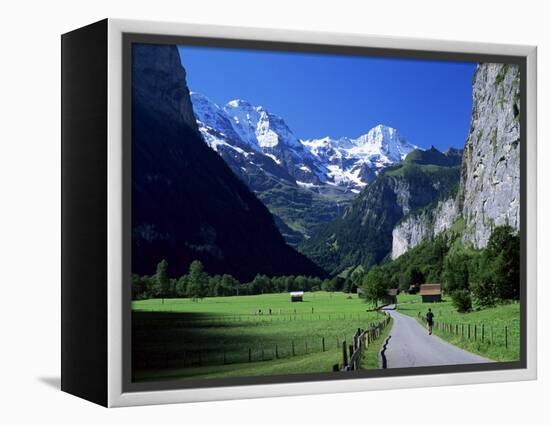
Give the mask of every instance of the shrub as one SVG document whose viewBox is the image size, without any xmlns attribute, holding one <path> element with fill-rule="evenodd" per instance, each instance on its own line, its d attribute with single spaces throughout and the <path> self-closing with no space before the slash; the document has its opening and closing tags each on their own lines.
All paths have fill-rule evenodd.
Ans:
<svg viewBox="0 0 550 426">
<path fill-rule="evenodd" d="M 472 307 L 472 300 L 471 295 L 469 291 L 464 289 L 460 289 L 454 291 L 451 295 L 452 300 L 454 305 L 457 309 L 457 311 L 463 313 L 471 311 Z"/>
</svg>

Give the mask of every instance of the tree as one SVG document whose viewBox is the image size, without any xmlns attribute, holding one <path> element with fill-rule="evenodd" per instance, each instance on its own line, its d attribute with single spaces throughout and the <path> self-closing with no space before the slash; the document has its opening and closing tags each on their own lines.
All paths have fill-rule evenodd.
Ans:
<svg viewBox="0 0 550 426">
<path fill-rule="evenodd" d="M 164 298 L 169 297 L 170 283 L 170 279 L 168 275 L 168 262 L 164 259 L 158 263 L 155 276 L 154 275 L 155 287 L 155 296 L 162 298 L 162 303 L 164 303 Z"/>
<path fill-rule="evenodd" d="M 176 283 L 175 291 L 177 297 L 186 297 L 188 294 L 187 288 L 188 284 L 188 275 L 184 275 L 178 279 Z"/>
<path fill-rule="evenodd" d="M 345 282 L 345 279 L 341 277 L 337 276 L 335 276 L 330 280 L 331 282 L 331 287 L 334 289 L 331 291 L 341 291 Z"/>
<path fill-rule="evenodd" d="M 365 274 L 363 267 L 359 265 L 352 273 L 346 281 L 344 285 L 344 292 L 351 293 L 355 293 L 358 287 L 360 287 L 364 278 Z"/>
<path fill-rule="evenodd" d="M 469 290 L 463 289 L 456 289 L 451 295 L 452 300 L 454 305 L 457 309 L 457 311 L 462 313 L 469 312 L 472 308 L 472 300 L 471 295 Z"/>
<path fill-rule="evenodd" d="M 510 226 L 498 226 L 494 229 L 488 242 L 485 253 L 488 258 L 492 259 L 494 264 L 493 269 L 495 273 L 495 279 L 498 290 L 498 297 L 502 300 L 508 300 L 510 299 L 519 300 L 520 280 L 520 238 Z"/>
<path fill-rule="evenodd" d="M 409 276 L 409 285 L 415 285 L 424 284 L 425 282 L 425 277 L 421 270 L 416 266 L 412 266 L 409 270 L 408 272 Z"/>
<path fill-rule="evenodd" d="M 408 290 L 410 286 L 410 278 L 408 274 L 406 273 L 397 273 L 396 276 L 398 284 L 398 288 L 402 291 L 408 291 Z"/>
<path fill-rule="evenodd" d="M 498 299 L 498 286 L 496 278 L 497 273 L 495 270 L 495 263 L 490 260 L 484 252 L 477 264 L 475 276 L 473 284 L 471 287 L 474 298 L 477 304 L 484 307 L 489 307 L 495 305 Z"/>
<path fill-rule="evenodd" d="M 366 301 L 371 302 L 375 306 L 377 306 L 378 301 L 385 297 L 387 293 L 387 285 L 383 271 L 381 267 L 376 266 L 376 267 L 371 268 L 364 278 L 362 284 L 362 288 L 364 292 L 364 297 Z"/>
<path fill-rule="evenodd" d="M 442 277 L 445 290 L 449 293 L 452 293 L 457 290 L 469 290 L 470 286 L 470 275 L 472 259 L 472 254 L 468 253 L 464 248 L 458 248 L 447 255 L 444 260 Z"/>
<path fill-rule="evenodd" d="M 187 288 L 188 296 L 195 300 L 204 298 L 208 294 L 209 278 L 208 274 L 204 271 L 202 263 L 198 260 L 196 260 L 191 263 L 189 270 L 188 279 L 188 284 Z"/>
<path fill-rule="evenodd" d="M 135 300 L 141 299 L 145 299 L 149 297 L 150 287 L 149 277 L 145 276 L 142 277 L 137 274 L 132 274 L 132 299 Z"/>
<path fill-rule="evenodd" d="M 238 294 L 238 291 L 240 283 L 232 276 L 228 274 L 223 274 L 221 280 L 221 290 L 224 296 L 230 296 L 236 294 Z"/>
<path fill-rule="evenodd" d="M 472 287 L 472 292 L 476 303 L 482 306 L 491 306 L 499 301 L 512 299 L 519 300 L 520 272 L 520 240 L 511 227 L 507 226 L 499 226 L 494 229 L 486 247 L 477 261 L 473 280 L 475 281 Z"/>
<path fill-rule="evenodd" d="M 326 279 L 322 282 L 321 287 L 322 291 L 331 292 L 335 291 L 334 286 L 332 281 L 328 279 Z"/>
<path fill-rule="evenodd" d="M 211 296 L 215 297 L 217 296 L 221 296 L 221 276 L 219 275 L 215 275 L 211 277 L 209 277 L 209 282 L 208 287 L 207 296 Z"/>
</svg>

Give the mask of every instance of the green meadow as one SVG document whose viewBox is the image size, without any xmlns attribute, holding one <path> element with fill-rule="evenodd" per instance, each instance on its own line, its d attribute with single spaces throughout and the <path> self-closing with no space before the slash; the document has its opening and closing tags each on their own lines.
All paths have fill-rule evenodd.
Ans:
<svg viewBox="0 0 550 426">
<path fill-rule="evenodd" d="M 291 302 L 288 293 L 206 298 L 195 301 L 188 299 L 151 299 L 132 302 L 133 328 L 132 336 L 134 380 L 138 381 L 177 378 L 211 378 L 320 372 L 330 372 L 335 364 L 342 364 L 341 346 L 344 340 L 349 344 L 358 328 L 364 328 L 383 319 L 383 314 L 368 310 L 372 307 L 354 294 L 318 291 L 304 293 L 304 302 Z M 374 343 L 367 352 L 364 368 L 377 368 L 378 347 Z"/>
<path fill-rule="evenodd" d="M 434 321 L 436 326 L 433 331 L 438 336 L 455 345 L 471 352 L 479 354 L 495 361 L 516 361 L 520 359 L 520 305 L 517 301 L 486 308 L 473 310 L 467 313 L 459 313 L 453 305 L 449 297 L 444 297 L 442 302 L 436 303 L 421 303 L 420 295 L 399 294 L 398 299 L 398 312 L 417 318 L 424 317 L 429 307 L 435 315 Z M 468 338 L 468 325 L 471 331 Z"/>
</svg>

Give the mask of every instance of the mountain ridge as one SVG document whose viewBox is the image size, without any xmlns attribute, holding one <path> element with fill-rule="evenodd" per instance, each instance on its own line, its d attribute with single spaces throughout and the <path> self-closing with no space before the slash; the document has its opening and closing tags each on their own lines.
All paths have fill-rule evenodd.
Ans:
<svg viewBox="0 0 550 426">
<path fill-rule="evenodd" d="M 356 138 L 343 137 L 339 138 L 299 139 L 288 126 L 282 117 L 272 113 L 262 106 L 256 106 L 247 101 L 240 99 L 231 100 L 223 106 L 219 106 L 201 93 L 191 92 L 191 98 L 199 127 L 207 143 L 216 151 L 220 144 L 236 146 L 242 149 L 250 148 L 258 153 L 263 153 L 285 169 L 299 185 L 309 188 L 328 184 L 348 189 L 357 193 L 364 187 L 385 167 L 402 161 L 408 153 L 417 147 L 410 143 L 393 128 L 380 124 Z"/>
</svg>

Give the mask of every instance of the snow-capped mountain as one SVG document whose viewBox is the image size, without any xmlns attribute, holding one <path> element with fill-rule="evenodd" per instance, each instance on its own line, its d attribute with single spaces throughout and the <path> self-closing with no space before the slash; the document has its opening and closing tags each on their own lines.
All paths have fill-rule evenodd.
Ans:
<svg viewBox="0 0 550 426">
<path fill-rule="evenodd" d="M 192 92 L 191 97 L 199 129 L 207 143 L 216 151 L 229 147 L 246 157 L 262 155 L 270 159 L 295 181 L 305 182 L 318 185 L 324 183 L 325 170 L 318 164 L 316 160 L 293 133 L 282 118 L 269 112 L 260 106 L 254 106 L 244 100 L 231 100 L 222 109 L 203 95 Z"/>
<path fill-rule="evenodd" d="M 395 129 L 380 124 L 357 138 L 353 139 L 346 137 L 335 139 L 328 137 L 301 141 L 309 150 L 327 169 L 327 182 L 337 185 L 344 185 L 356 190 L 365 186 L 384 168 L 390 166 L 403 160 L 407 154 L 417 147 L 406 141 Z"/>
<path fill-rule="evenodd" d="M 253 166 L 260 167 L 259 162 L 270 165 L 267 172 L 283 178 L 290 178 L 293 183 L 309 189 L 318 189 L 327 185 L 334 186 L 357 193 L 369 183 L 384 168 L 399 162 L 416 147 L 405 140 L 395 129 L 382 125 L 375 126 L 365 134 L 355 138 L 344 137 L 337 139 L 327 137 L 319 139 L 301 140 L 296 136 L 281 117 L 271 113 L 261 106 L 255 106 L 244 100 L 233 100 L 221 107 L 199 93 L 191 93 L 191 98 L 199 129 L 207 143 L 223 156 L 227 157 L 230 149 L 232 158 L 239 154 L 246 164 L 240 166 L 243 171 Z M 275 164 L 270 164 L 266 159 L 271 159 Z"/>
</svg>

